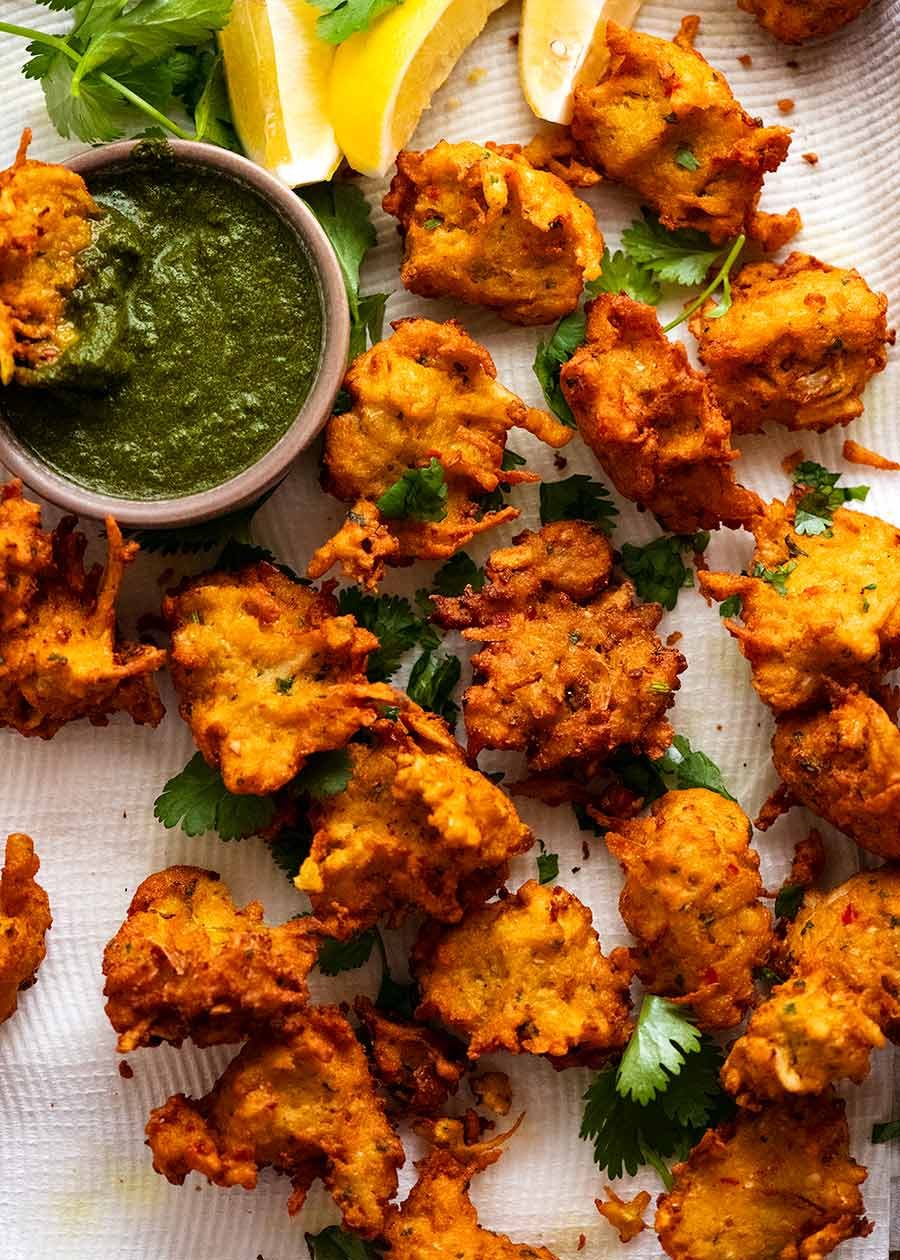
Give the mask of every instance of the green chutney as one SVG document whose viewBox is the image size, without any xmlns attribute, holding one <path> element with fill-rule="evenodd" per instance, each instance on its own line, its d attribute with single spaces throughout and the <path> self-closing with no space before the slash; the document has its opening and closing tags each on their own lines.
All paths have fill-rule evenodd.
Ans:
<svg viewBox="0 0 900 1260">
<path fill-rule="evenodd" d="M 84 279 L 70 299 L 67 315 L 80 335 L 55 363 L 37 369 L 30 384 L 1 391 L 0 404 L 17 436 L 56 471 L 87 488 L 120 497 L 148 500 L 181 496 L 216 486 L 254 463 L 287 432 L 310 389 L 318 366 L 323 336 L 323 314 L 314 268 L 295 234 L 256 192 L 217 173 L 179 164 L 163 154 L 145 154 L 123 167 L 91 176 L 87 185 L 104 212 L 95 225 L 92 243 L 82 256 Z"/>
</svg>

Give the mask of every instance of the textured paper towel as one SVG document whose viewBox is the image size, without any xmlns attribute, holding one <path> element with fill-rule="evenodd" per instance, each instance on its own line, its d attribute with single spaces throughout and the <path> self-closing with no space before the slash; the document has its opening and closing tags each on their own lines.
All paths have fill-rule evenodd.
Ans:
<svg viewBox="0 0 900 1260">
<path fill-rule="evenodd" d="M 152 801 L 165 779 L 183 765 L 193 746 L 165 684 L 169 716 L 155 733 L 117 720 L 109 728 L 69 727 L 48 745 L 0 731 L 0 833 L 23 828 L 35 836 L 55 920 L 40 978 L 0 1037 L 0 1260 L 43 1257 L 90 1260 L 293 1260 L 306 1252 L 301 1234 L 336 1219 L 328 1197 L 316 1189 L 298 1221 L 287 1219 L 287 1183 L 265 1173 L 255 1194 L 211 1188 L 194 1177 L 180 1190 L 153 1174 L 142 1134 L 147 1112 L 172 1092 L 207 1089 L 233 1050 L 148 1049 L 131 1056 L 134 1080 L 119 1078 L 113 1036 L 102 1011 L 100 955 L 142 877 L 171 862 L 193 862 L 220 870 L 239 898 L 261 897 L 272 921 L 298 911 L 298 898 L 257 841 L 229 845 L 165 832 L 152 818 Z M 854 265 L 900 309 L 900 241 L 894 223 L 900 192 L 897 38 L 900 4 L 876 0 L 858 23 L 825 44 L 795 50 L 776 45 L 727 0 L 704 0 L 700 49 L 726 73 L 747 111 L 777 122 L 776 99 L 794 97 L 792 156 L 769 180 L 763 203 L 773 210 L 799 205 L 807 225 L 798 245 L 833 263 Z M 527 1110 L 524 1127 L 501 1161 L 477 1180 L 473 1193 L 485 1224 L 574 1259 L 580 1233 L 586 1234 L 585 1260 L 621 1254 L 639 1260 L 660 1254 L 654 1235 L 646 1232 L 624 1252 L 592 1206 L 602 1181 L 577 1133 L 587 1072 L 556 1073 L 544 1061 L 501 1061 L 515 1079 L 514 1111 Z M 775 782 L 768 755 L 770 720 L 749 686 L 746 667 L 712 609 L 687 591 L 662 628 L 682 631 L 689 664 L 674 712 L 676 727 L 718 760 L 731 787 L 752 816 Z M 514 47 L 518 7 L 501 10 L 440 93 L 417 134 L 421 148 L 440 139 L 525 140 L 534 126 L 518 89 Z M 387 314 L 458 315 L 495 356 L 501 381 L 537 404 L 541 399 L 530 366 L 538 332 L 508 328 L 488 314 L 397 293 L 399 250 L 394 223 L 376 209 L 379 243 L 363 276 L 368 290 L 395 290 Z M 846 1091 L 856 1157 L 871 1167 L 864 1198 L 876 1232 L 841 1249 L 842 1260 L 887 1260 L 890 1211 L 890 1152 L 867 1143 L 872 1123 L 893 1114 L 890 1053 L 881 1053 L 865 1086 Z M 522 813 L 560 857 L 560 880 L 591 905 L 605 949 L 627 940 L 615 906 L 621 877 L 597 841 L 587 861 L 568 812 L 525 803 Z M 311 455 L 265 507 L 258 520 L 258 537 L 298 569 L 341 516 L 339 506 L 319 493 Z M 0 161 L 11 159 L 22 125 L 34 128 L 34 156 L 53 159 L 72 152 L 45 120 L 39 89 L 19 78 L 22 44 L 0 36 Z M 858 440 L 900 459 L 894 401 L 900 381 L 900 354 L 868 391 L 866 416 L 851 429 Z M 797 440 L 780 433 L 746 439 L 741 479 L 770 498 L 786 489 L 780 462 Z M 767 883 L 781 879 L 793 841 L 811 821 L 797 812 L 759 840 Z M 126 628 L 138 612 L 157 604 L 162 563 L 143 557 L 127 576 Z M 638 206 L 623 190 L 602 189 L 589 196 L 612 246 Z M 856 469 L 851 477 L 874 485 L 865 508 L 900 523 L 899 477 Z M 373 965 L 348 977 L 313 983 L 319 1001 L 375 990 Z M 0 0 L 2 19 L 62 29 L 67 18 L 10 0 Z M 673 34 L 683 9 L 672 2 L 645 5 L 639 25 L 655 34 Z M 846 840 L 829 831 L 830 879 L 836 882 L 857 868 L 856 852 Z M 742 566 L 750 540 L 723 531 L 712 543 L 711 561 Z M 804 441 L 808 455 L 839 469 L 842 431 Z M 656 530 L 624 504 L 617 539 L 644 542 Z M 597 470 L 591 455 L 577 441 L 567 452 L 568 472 Z M 517 490 L 523 525 L 534 525 L 536 492 Z M 391 589 L 412 590 L 426 578 L 415 570 L 392 582 Z M 530 854 L 517 862 L 512 887 L 535 872 Z M 410 1184 L 417 1145 L 410 1141 L 401 1190 Z M 514 433 L 512 446 L 530 455 L 533 439 Z M 656 1194 L 660 1185 L 650 1173 L 634 1182 Z M 815 169 L 800 159 L 809 150 L 820 154 Z M 744 52 L 754 56 L 750 71 L 735 61 Z M 557 476 L 543 451 L 536 466 Z M 383 185 L 366 186 L 376 207 Z M 391 944 L 402 963 L 402 937 Z"/>
</svg>

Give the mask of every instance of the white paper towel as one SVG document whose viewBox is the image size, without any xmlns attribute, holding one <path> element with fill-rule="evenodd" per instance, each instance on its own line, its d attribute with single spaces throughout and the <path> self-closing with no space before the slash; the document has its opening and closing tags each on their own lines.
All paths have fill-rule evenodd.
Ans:
<svg viewBox="0 0 900 1260">
<path fill-rule="evenodd" d="M 55 919 L 37 987 L 23 995 L 19 1012 L 0 1032 L 0 1260 L 51 1257 L 78 1260 L 289 1260 L 306 1255 L 302 1234 L 337 1219 L 329 1198 L 317 1188 L 297 1221 L 287 1218 L 287 1182 L 265 1173 L 256 1193 L 211 1188 L 194 1175 L 180 1190 L 153 1174 L 142 1134 L 148 1111 L 174 1091 L 203 1092 L 235 1051 L 158 1048 L 132 1054 L 133 1080 L 121 1080 L 102 1000 L 101 955 L 140 880 L 173 861 L 219 869 L 239 899 L 260 898 L 273 922 L 296 912 L 302 903 L 257 840 L 228 844 L 166 832 L 152 817 L 152 799 L 194 750 L 166 681 L 168 717 L 155 733 L 116 719 L 108 729 L 71 726 L 47 744 L 0 731 L 0 835 L 18 828 L 34 835 Z M 855 266 L 900 309 L 900 241 L 894 221 L 900 193 L 898 40 L 900 1 L 876 0 L 858 22 L 826 43 L 795 49 L 779 46 L 727 1 L 703 0 L 700 50 L 725 73 L 748 112 L 795 128 L 791 157 L 766 183 L 765 208 L 800 207 L 806 226 L 796 245 L 830 262 Z M 624 1251 L 592 1205 L 604 1181 L 577 1135 L 587 1071 L 554 1072 L 545 1062 L 496 1059 L 514 1080 L 514 1113 L 526 1109 L 526 1123 L 500 1162 L 478 1179 L 472 1191 L 484 1224 L 574 1260 L 580 1234 L 585 1234 L 584 1260 L 621 1255 L 641 1260 L 660 1255 L 654 1234 L 648 1230 Z M 752 816 L 776 782 L 769 758 L 770 717 L 749 686 L 747 668 L 719 621 L 694 592 L 684 592 L 662 631 L 681 630 L 689 666 L 672 715 L 677 728 L 718 761 L 730 786 Z M 520 13 L 515 2 L 496 15 L 435 100 L 415 139 L 420 148 L 440 139 L 526 140 L 535 126 L 519 90 L 513 41 Z M 379 209 L 384 184 L 368 183 L 380 242 L 364 271 L 365 289 L 392 291 L 388 316 L 454 314 L 493 352 L 503 382 L 537 405 L 542 401 L 530 365 L 540 330 L 512 329 L 485 312 L 416 298 L 399 290 L 399 246 L 394 222 Z M 560 858 L 560 881 L 591 905 L 605 950 L 628 940 L 615 906 L 621 877 L 599 842 L 576 831 L 569 812 L 521 801 L 522 813 Z M 882 1052 L 864 1087 L 846 1090 L 856 1158 L 871 1168 L 863 1193 L 876 1232 L 840 1249 L 841 1260 L 887 1260 L 890 1212 L 890 1151 L 868 1143 L 872 1122 L 888 1119 L 894 1106 L 891 1052 Z M 343 516 L 340 506 L 320 493 L 314 454 L 305 457 L 257 518 L 258 539 L 298 569 Z M 33 156 L 58 159 L 78 148 L 57 138 L 45 117 L 39 88 L 19 77 L 22 43 L 0 36 L 0 163 L 11 159 L 23 124 L 34 128 Z M 900 381 L 900 353 L 868 390 L 866 414 L 850 431 L 859 441 L 900 459 L 894 400 Z M 745 439 L 740 478 L 768 498 L 786 491 L 781 458 L 799 445 L 796 436 L 777 432 Z M 126 577 L 125 626 L 158 602 L 169 563 L 144 556 Z M 768 885 L 783 877 L 793 842 L 812 821 L 799 809 L 758 840 Z M 900 523 L 900 475 L 850 468 L 848 479 L 873 485 L 865 509 Z M 603 187 L 588 194 L 612 247 L 638 202 L 623 190 Z M 377 986 L 375 963 L 357 973 L 312 983 L 316 1000 L 338 1000 Z M 68 19 L 17 0 L 0 0 L 2 19 L 62 30 Z M 664 0 L 644 6 L 638 25 L 653 33 L 672 36 L 683 9 Z M 832 883 L 858 868 L 857 851 L 846 839 L 826 827 Z M 742 567 L 751 540 L 722 530 L 711 546 L 712 563 Z M 837 470 L 844 431 L 804 439 L 806 454 Z M 524 488 L 512 497 L 523 509 L 519 524 L 471 549 L 478 557 L 522 526 L 535 524 L 536 490 Z M 646 541 L 657 532 L 651 522 L 623 503 L 616 540 Z M 529 437 L 514 432 L 511 445 L 552 478 L 552 458 Z M 592 456 L 577 440 L 565 451 L 569 472 L 599 472 Z M 427 580 L 425 569 L 393 575 L 387 589 L 410 591 Z M 511 887 L 535 873 L 532 854 L 516 861 Z M 796 100 L 795 112 L 784 121 L 774 103 L 785 96 Z M 656 1195 L 660 1183 L 650 1172 L 634 1181 Z M 411 1140 L 400 1195 L 414 1178 Z M 390 944 L 402 964 L 404 936 Z M 800 157 L 811 150 L 820 156 L 815 168 Z M 749 70 L 735 60 L 745 52 L 754 58 Z"/>
</svg>

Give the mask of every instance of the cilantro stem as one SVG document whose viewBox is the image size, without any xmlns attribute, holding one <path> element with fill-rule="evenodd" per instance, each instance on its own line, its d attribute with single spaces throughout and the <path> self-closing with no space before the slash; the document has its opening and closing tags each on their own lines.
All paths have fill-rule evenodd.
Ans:
<svg viewBox="0 0 900 1260">
<path fill-rule="evenodd" d="M 72 60 L 78 62 L 80 58 L 77 52 L 69 46 L 63 38 L 38 30 L 0 21 L 0 32 L 18 36 L 27 40 L 46 44 L 65 54 Z"/>
<path fill-rule="evenodd" d="M 680 315 L 664 326 L 663 332 L 668 333 L 687 319 L 713 294 L 720 284 L 724 285 L 730 302 L 730 289 L 728 283 L 729 274 L 733 265 L 744 246 L 746 239 L 745 234 L 741 234 L 734 242 L 722 265 L 713 280 L 695 300 L 686 307 Z M 725 315 L 727 307 L 718 314 Z"/>
</svg>

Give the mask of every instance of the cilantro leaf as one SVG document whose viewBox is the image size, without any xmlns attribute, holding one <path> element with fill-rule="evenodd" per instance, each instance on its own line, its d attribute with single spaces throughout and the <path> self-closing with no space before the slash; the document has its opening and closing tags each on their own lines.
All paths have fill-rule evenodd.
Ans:
<svg viewBox="0 0 900 1260">
<path fill-rule="evenodd" d="M 275 804 L 270 796 L 238 795 L 227 790 L 218 772 L 209 767 L 201 754 L 197 752 L 178 775 L 167 781 L 162 792 L 154 803 L 154 815 L 167 829 L 180 825 L 185 834 L 191 837 L 215 831 L 223 841 L 241 839 L 264 830 L 274 820 Z"/>
<path fill-rule="evenodd" d="M 391 974 L 385 943 L 380 931 L 375 927 L 375 940 L 381 957 L 382 975 L 378 993 L 375 1000 L 375 1007 L 387 1014 L 397 1016 L 403 1019 L 412 1020 L 419 1002 L 419 993 L 418 984 L 414 981 L 407 984 L 402 984 L 394 980 Z"/>
<path fill-rule="evenodd" d="M 787 596 L 787 579 L 797 566 L 797 561 L 791 561 L 772 569 L 767 568 L 760 563 L 756 563 L 751 570 L 751 575 L 771 585 L 779 595 L 784 598 Z"/>
<path fill-rule="evenodd" d="M 635 221 L 622 234 L 622 242 L 626 255 L 651 273 L 656 280 L 691 287 L 702 284 L 708 273 L 723 251 L 722 246 L 714 245 L 705 234 L 693 229 L 668 230 L 661 225 L 657 216 L 647 209 L 642 208 L 643 222 Z"/>
<path fill-rule="evenodd" d="M 695 171 L 699 169 L 700 163 L 690 148 L 683 146 L 676 151 L 675 159 L 675 164 L 684 169 L 690 171 Z"/>
<path fill-rule="evenodd" d="M 795 485 L 808 491 L 797 501 L 794 526 L 796 534 L 810 536 L 822 535 L 829 538 L 832 534 L 831 525 L 834 510 L 851 500 L 864 501 L 869 493 L 869 486 L 838 487 L 837 483 L 843 474 L 830 472 L 814 461 L 803 461 L 794 469 L 793 480 Z"/>
<path fill-rule="evenodd" d="M 352 762 L 347 748 L 318 752 L 308 756 L 305 764 L 291 782 L 291 789 L 295 795 L 307 795 L 319 800 L 329 798 L 338 794 L 345 790 L 352 776 Z"/>
<path fill-rule="evenodd" d="M 660 287 L 647 269 L 632 257 L 620 250 L 611 255 L 607 247 L 603 254 L 600 276 L 586 285 L 586 292 L 592 297 L 602 292 L 614 294 L 625 293 L 636 301 L 655 306 L 661 295 Z"/>
<path fill-rule="evenodd" d="M 88 21 L 79 25 L 78 34 L 81 39 L 88 35 L 88 42 L 76 71 L 73 85 L 78 86 L 85 76 L 105 65 L 113 74 L 122 69 L 131 69 L 159 61 L 181 46 L 204 43 L 228 22 L 233 0 L 140 0 L 130 8 L 119 4 L 111 13 L 108 8 L 96 18 L 91 10 Z"/>
<path fill-rule="evenodd" d="M 675 607 L 680 589 L 694 586 L 694 571 L 684 564 L 681 553 L 685 550 L 702 551 L 708 543 L 709 535 L 705 533 L 692 536 L 662 536 L 640 547 L 625 542 L 622 547 L 622 566 L 626 574 L 633 580 L 637 593 L 643 600 L 655 602 L 670 610 Z"/>
<path fill-rule="evenodd" d="M 730 800 L 735 800 L 724 784 L 721 772 L 712 760 L 701 750 L 692 750 L 689 739 L 680 735 L 676 735 L 669 749 L 663 757 L 656 761 L 656 767 L 662 774 L 674 776 L 676 790 L 703 788 L 717 793 Z"/>
<path fill-rule="evenodd" d="M 334 976 L 342 972 L 359 968 L 368 961 L 375 943 L 375 929 L 369 929 L 346 941 L 342 941 L 329 937 L 325 938 L 319 950 L 318 961 L 319 970 L 326 976 Z"/>
<path fill-rule="evenodd" d="M 310 1260 L 377 1260 L 377 1254 L 373 1245 L 355 1235 L 345 1232 L 340 1226 L 332 1225 L 314 1235 L 307 1233 L 305 1237 L 308 1247 Z"/>
<path fill-rule="evenodd" d="M 738 595 L 734 595 L 727 598 L 719 604 L 718 612 L 720 617 L 725 618 L 732 618 L 740 615 L 742 608 L 742 598 Z"/>
<path fill-rule="evenodd" d="M 657 996 L 645 995 L 637 1023 L 618 1067 L 617 1090 L 623 1096 L 644 1105 L 668 1088 L 670 1075 L 676 1075 L 684 1065 L 686 1055 L 700 1049 L 700 1034 L 681 1008 Z"/>
<path fill-rule="evenodd" d="M 399 480 L 387 489 L 375 503 L 382 516 L 387 519 L 405 518 L 425 522 L 436 522 L 444 519 L 447 514 L 447 497 L 448 493 L 443 466 L 437 458 L 432 457 L 426 466 L 407 469 Z"/>
<path fill-rule="evenodd" d="M 295 824 L 281 829 L 276 837 L 269 842 L 269 849 L 273 860 L 278 867 L 287 877 L 292 884 L 303 863 L 309 855 L 312 841 L 312 830 L 306 817 L 302 815 Z"/>
<path fill-rule="evenodd" d="M 269 491 L 254 502 L 217 518 L 194 525 L 177 528 L 125 530 L 126 537 L 138 542 L 143 552 L 165 556 L 179 554 L 194 554 L 222 547 L 232 540 L 252 546 L 251 525 L 253 518 L 274 491 Z"/>
<path fill-rule="evenodd" d="M 558 854 L 547 851 L 545 844 L 542 840 L 538 840 L 539 852 L 536 859 L 539 883 L 543 885 L 551 882 L 557 879 L 559 874 L 559 859 Z"/>
<path fill-rule="evenodd" d="M 468 586 L 475 592 L 482 591 L 486 580 L 483 568 L 475 563 L 466 552 L 457 552 L 435 574 L 432 587 L 433 593 L 446 596 L 456 596 L 462 594 Z"/>
<path fill-rule="evenodd" d="M 900 1139 L 900 1119 L 891 1121 L 874 1124 L 871 1135 L 871 1141 L 875 1144 L 881 1144 Z"/>
<path fill-rule="evenodd" d="M 382 15 L 399 4 L 403 0 L 309 0 L 314 6 L 322 11 L 316 23 L 316 33 L 321 40 L 333 45 L 340 44 L 354 33 L 367 30 Z"/>
<path fill-rule="evenodd" d="M 461 664 L 456 656 L 439 654 L 430 650 L 424 652 L 413 665 L 406 688 L 408 696 L 424 709 L 434 712 L 445 719 L 451 728 L 455 727 L 459 709 L 451 697 L 461 675 Z"/>
<path fill-rule="evenodd" d="M 568 478 L 555 482 L 542 482 L 540 486 L 540 518 L 543 525 L 565 519 L 583 520 L 596 523 L 601 530 L 608 535 L 612 532 L 618 511 L 606 486 L 593 480 L 589 475 L 575 474 Z"/>
<path fill-rule="evenodd" d="M 786 884 L 779 891 L 775 900 L 774 911 L 777 918 L 794 919 L 804 899 L 805 889 L 802 885 L 794 884 Z"/>
<path fill-rule="evenodd" d="M 369 630 L 378 638 L 380 646 L 368 656 L 367 675 L 370 682 L 388 681 L 399 668 L 403 654 L 417 645 L 436 647 L 439 637 L 404 597 L 393 595 L 374 596 L 363 593 L 357 586 L 340 590 L 338 596 L 339 612 L 354 616 L 358 624 Z"/>
<path fill-rule="evenodd" d="M 582 310 L 577 310 L 558 323 L 549 341 L 539 341 L 533 363 L 533 370 L 549 407 L 561 422 L 571 428 L 577 427 L 574 416 L 562 392 L 560 384 L 560 370 L 584 341 L 586 324 L 586 318 Z"/>
<path fill-rule="evenodd" d="M 226 84 L 224 58 L 221 54 L 214 58 L 208 69 L 206 80 L 193 112 L 195 129 L 198 140 L 203 140 L 240 153 L 241 149 L 234 126 Z"/>
<path fill-rule="evenodd" d="M 666 793 L 667 787 L 658 767 L 650 758 L 642 754 L 635 754 L 626 748 L 619 748 L 607 761 L 608 768 L 614 772 L 626 788 L 644 800 L 645 804 L 651 803 Z"/>
<path fill-rule="evenodd" d="M 368 343 L 374 343 L 380 340 L 382 336 L 386 303 L 389 295 L 382 292 L 359 298 L 356 317 L 352 319 L 348 349 L 348 357 L 351 361 L 365 350 Z"/>
</svg>

